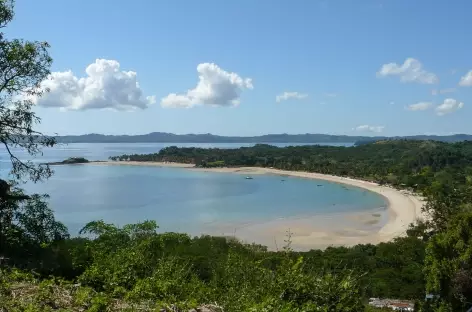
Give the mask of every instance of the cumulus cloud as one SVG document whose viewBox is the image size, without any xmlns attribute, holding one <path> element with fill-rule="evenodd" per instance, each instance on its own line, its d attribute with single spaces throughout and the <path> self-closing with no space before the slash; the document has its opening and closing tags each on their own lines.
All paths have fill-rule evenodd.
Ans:
<svg viewBox="0 0 472 312">
<path fill-rule="evenodd" d="M 462 77 L 459 83 L 460 86 L 472 86 L 472 70 L 467 73 L 467 74 Z"/>
<path fill-rule="evenodd" d="M 276 102 L 279 102 L 291 99 L 295 99 L 300 100 L 308 97 L 308 95 L 306 94 L 301 93 L 297 92 L 285 92 L 281 94 L 276 96 Z"/>
<path fill-rule="evenodd" d="M 436 110 L 437 115 L 442 116 L 451 113 L 460 109 L 463 108 L 464 104 L 463 102 L 460 102 L 454 99 L 448 98 L 449 99 L 445 99 L 443 103 L 436 107 L 435 112 Z"/>
<path fill-rule="evenodd" d="M 67 110 L 76 110 L 99 109 L 132 110 L 137 108 L 144 109 L 149 105 L 155 103 L 155 96 L 150 96 L 144 97 L 141 89 L 137 81 L 137 73 L 132 71 L 122 71 L 118 62 L 114 60 L 98 59 L 94 62 L 86 67 L 86 77 L 77 78 L 72 71 L 56 72 L 52 72 L 48 78 L 42 82 L 40 88 L 51 90 L 40 97 L 35 97 L 31 99 L 36 105 L 44 107 L 55 107 Z"/>
<path fill-rule="evenodd" d="M 383 131 L 385 127 L 383 126 L 377 126 L 365 125 L 361 125 L 354 128 L 352 129 L 356 131 L 367 132 L 379 133 Z"/>
<path fill-rule="evenodd" d="M 395 76 L 399 76 L 402 82 L 414 82 L 424 84 L 434 84 L 439 81 L 438 77 L 433 73 L 428 72 L 424 70 L 422 64 L 417 60 L 413 58 L 407 58 L 401 66 L 396 63 L 392 63 L 384 64 L 381 68 L 377 73 L 377 77 Z"/>
<path fill-rule="evenodd" d="M 202 63 L 197 66 L 197 71 L 199 75 L 199 81 L 196 87 L 187 91 L 185 94 L 178 94 L 172 93 L 161 99 L 161 106 L 172 108 L 180 107 L 187 108 L 199 105 L 232 106 L 238 105 L 241 92 L 247 89 L 253 89 L 252 80 L 249 78 L 242 78 L 237 74 L 232 72 L 228 72 L 222 69 L 214 63 Z"/>
<path fill-rule="evenodd" d="M 432 103 L 430 102 L 421 102 L 413 104 L 407 106 L 407 109 L 411 111 L 423 111 L 428 109 L 432 107 Z"/>
</svg>

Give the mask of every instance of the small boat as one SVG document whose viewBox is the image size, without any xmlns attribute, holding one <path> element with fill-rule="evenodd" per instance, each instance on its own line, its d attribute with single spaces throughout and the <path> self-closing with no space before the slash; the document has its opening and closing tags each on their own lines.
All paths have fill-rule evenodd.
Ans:
<svg viewBox="0 0 472 312">
<path fill-rule="evenodd" d="M 248 176 L 244 179 L 251 180 L 249 179 L 254 179 L 252 177 Z"/>
</svg>

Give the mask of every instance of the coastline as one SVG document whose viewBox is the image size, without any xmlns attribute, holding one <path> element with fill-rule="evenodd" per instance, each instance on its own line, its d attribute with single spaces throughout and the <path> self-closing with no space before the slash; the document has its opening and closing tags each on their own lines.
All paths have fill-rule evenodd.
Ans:
<svg viewBox="0 0 472 312">
<path fill-rule="evenodd" d="M 296 250 L 307 250 L 315 248 L 325 248 L 331 246 L 350 246 L 361 244 L 386 242 L 404 235 L 409 224 L 422 218 L 421 208 L 424 202 L 418 196 L 386 186 L 381 186 L 375 183 L 337 176 L 308 172 L 279 170 L 281 169 L 254 167 L 220 168 L 197 168 L 192 164 L 158 162 L 114 161 L 106 162 L 91 162 L 87 164 L 98 165 L 129 165 L 186 168 L 195 171 L 228 173 L 248 175 L 268 174 L 322 180 L 361 188 L 378 194 L 385 198 L 387 205 L 388 219 L 384 227 L 369 230 L 356 228 L 335 229 L 335 224 L 341 218 L 350 219 L 349 223 L 355 224 L 354 220 L 365 220 L 373 216 L 372 212 L 362 212 L 350 214 L 335 214 L 318 215 L 272 220 L 255 224 L 245 225 L 236 229 L 231 233 L 222 233 L 223 235 L 234 236 L 250 243 L 255 242 L 266 245 L 271 249 L 276 249 L 283 244 L 287 231 L 291 232 L 292 248 Z"/>
</svg>

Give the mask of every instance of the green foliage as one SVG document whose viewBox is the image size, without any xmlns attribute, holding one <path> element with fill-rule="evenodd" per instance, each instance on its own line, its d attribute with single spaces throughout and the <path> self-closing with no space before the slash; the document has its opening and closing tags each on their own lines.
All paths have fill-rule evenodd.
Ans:
<svg viewBox="0 0 472 312">
<path fill-rule="evenodd" d="M 168 147 L 161 150 L 157 153 L 144 155 L 126 155 L 110 157 L 111 160 L 152 161 L 166 161 L 188 163 L 193 163 L 203 167 L 211 164 L 219 166 L 224 165 L 229 167 L 250 166 L 270 167 L 287 170 L 299 170 L 354 177 L 375 181 L 381 183 L 387 183 L 400 187 L 409 187 L 416 190 L 423 191 L 428 190 L 433 180 L 445 184 L 448 180 L 460 183 L 467 177 L 462 173 L 467 168 L 472 168 L 472 142 L 448 143 L 428 141 L 402 140 L 391 141 L 383 141 L 352 147 L 318 146 L 292 146 L 281 148 L 263 144 L 258 144 L 253 147 L 242 147 L 237 149 L 199 148 L 188 148 Z"/>
<path fill-rule="evenodd" d="M 57 165 L 60 164 L 77 164 L 86 163 L 90 162 L 86 159 L 82 157 L 71 157 L 69 158 L 64 160 L 60 162 L 50 163 L 53 164 Z"/>
<path fill-rule="evenodd" d="M 293 309 L 288 311 L 305 311 L 315 309 L 319 311 L 359 311 L 363 306 L 363 287 L 358 274 L 350 270 L 338 273 L 315 272 L 305 266 L 303 258 L 287 253 L 276 253 L 280 258 L 280 265 L 273 269 L 267 267 L 262 260 L 267 256 L 265 252 L 254 253 L 250 245 L 243 245 L 230 240 L 223 246 L 222 241 L 218 244 L 226 250 L 212 266 L 211 274 L 204 280 L 198 277 L 199 269 L 192 265 L 192 258 L 184 257 L 187 248 L 163 250 L 159 248 L 181 244 L 201 246 L 203 242 L 212 242 L 206 237 L 187 240 L 178 235 L 171 235 L 175 242 L 169 245 L 169 236 L 165 234 L 149 233 L 145 235 L 137 235 L 147 224 L 137 224 L 122 228 L 110 227 L 100 235 L 83 243 L 90 248 L 94 248 L 91 263 L 79 277 L 80 287 L 59 279 L 47 279 L 41 281 L 17 271 L 1 271 L 5 278 L 1 280 L 3 301 L 1 307 L 21 309 L 28 307 L 43 311 L 56 307 L 76 309 L 86 308 L 90 311 L 103 311 L 119 302 L 121 306 L 137 305 L 146 307 L 145 311 L 151 311 L 149 302 L 157 303 L 163 306 L 176 303 L 180 306 L 190 308 L 205 302 L 216 302 L 227 311 L 253 311 L 261 308 L 261 301 L 267 311 L 272 306 L 278 309 Z M 114 246 L 107 250 L 95 249 L 106 240 Z M 122 240 L 125 230 L 127 234 L 126 245 L 113 240 Z M 12 300 L 20 290 L 22 301 Z M 143 257 L 136 250 L 144 252 Z M 153 246 L 152 250 L 147 250 L 148 246 Z M 155 259 L 149 252 L 156 254 Z M 25 286 L 28 290 L 19 289 Z"/>
<path fill-rule="evenodd" d="M 68 236 L 66 228 L 60 223 L 55 221 L 52 211 L 47 207 L 44 196 L 34 195 L 30 196 L 23 193 L 17 182 L 27 178 L 35 182 L 49 177 L 53 173 L 47 165 L 21 160 L 12 153 L 13 148 L 19 148 L 25 151 L 30 156 L 41 154 L 42 147 L 49 147 L 55 144 L 54 138 L 47 137 L 34 130 L 35 125 L 41 121 L 32 109 L 34 104 L 32 98 L 41 96 L 45 90 L 40 89 L 41 82 L 49 76 L 52 60 L 48 53 L 49 46 L 46 42 L 30 41 L 15 39 L 6 39 L 3 32 L 0 35 L 0 104 L 0 141 L 4 146 L 11 163 L 11 174 L 15 181 L 7 181 L 0 179 L 0 257 L 7 258 L 9 264 L 24 268 L 39 268 L 43 271 L 53 271 L 58 264 L 57 255 L 54 248 L 44 248 L 60 241 Z M 2 31 L 14 17 L 13 6 L 13 0 L 0 0 L 0 27 Z"/>
<path fill-rule="evenodd" d="M 61 247 L 61 242 L 69 236 L 66 228 L 62 223 L 55 221 L 52 210 L 47 205 L 45 196 L 33 195 L 22 201 L 8 199 L 0 202 L 0 255 L 8 260 L 8 264 L 13 266 L 31 269 L 35 268 L 44 273 L 56 271 L 62 260 L 59 255 Z M 23 194 L 20 189 L 13 189 L 12 194 Z"/>
<path fill-rule="evenodd" d="M 472 213 L 463 213 L 456 216 L 449 224 L 447 230 L 434 236 L 429 242 L 426 251 L 425 271 L 427 278 L 427 291 L 431 293 L 439 295 L 441 299 L 441 303 L 445 304 L 454 310 L 464 309 L 472 300 Z"/>
<path fill-rule="evenodd" d="M 224 161 L 218 161 L 208 162 L 202 161 L 201 166 L 202 167 L 209 167 L 207 168 L 216 167 L 225 167 L 226 165 Z"/>
<path fill-rule="evenodd" d="M 76 272 L 75 277 L 80 284 L 74 291 L 70 305 L 100 308 L 102 302 L 111 305 L 117 300 L 123 304 L 149 307 L 149 301 L 163 305 L 176 304 L 191 308 L 203 303 L 216 302 L 227 311 L 254 311 L 258 310 L 277 311 L 359 311 L 363 309 L 363 300 L 368 296 L 381 294 L 394 297 L 413 298 L 423 296 L 421 264 L 423 260 L 420 250 L 424 243 L 420 240 L 412 237 L 399 239 L 379 246 L 361 245 L 350 248 L 329 248 L 325 251 L 316 250 L 304 253 L 291 251 L 288 237 L 284 252 L 270 252 L 256 245 L 242 244 L 233 239 L 206 236 L 191 238 L 184 234 L 170 233 L 156 233 L 157 225 L 149 221 L 120 228 L 97 220 L 86 225 L 81 233 L 88 237 L 64 241 L 71 244 L 61 252 L 69 252 L 71 260 L 54 273 L 61 274 L 67 265 L 73 266 L 66 272 Z M 59 280 L 43 284 L 40 293 L 44 296 L 54 297 L 48 290 L 59 286 L 68 289 L 72 286 Z M 383 283 L 401 284 L 390 291 L 388 287 L 382 288 Z M 421 268 L 417 270 L 408 270 L 408 266 Z M 382 274 L 382 270 L 388 270 L 388 274 Z M 404 287 L 409 282 L 412 287 Z"/>
<path fill-rule="evenodd" d="M 49 76 L 52 60 L 47 51 L 49 47 L 48 42 L 26 41 L 17 39 L 7 40 L 2 32 L 0 35 L 0 83 L 0 142 L 4 144 L 12 164 L 12 173 L 17 180 L 25 176 L 34 181 L 49 177 L 52 173 L 47 165 L 37 165 L 29 161 L 23 162 L 11 152 L 11 147 L 24 149 L 29 154 L 34 156 L 41 153 L 41 148 L 53 146 L 55 142 L 54 138 L 50 138 L 34 130 L 34 126 L 41 121 L 32 110 L 34 104 L 31 98 L 42 95 L 45 90 L 39 88 L 41 82 Z M 13 19 L 13 1 L 3 0 L 0 3 L 0 27 L 4 27 Z M 6 195 L 1 193 L 0 199 Z"/>
<path fill-rule="evenodd" d="M 91 288 L 75 285 L 61 279 L 53 278 L 40 280 L 34 277 L 30 274 L 26 274 L 16 270 L 0 270 L 0 310 L 7 311 L 84 311 L 118 311 L 125 307 L 133 306 L 124 302 L 113 301 L 110 296 L 95 291 Z"/>
</svg>

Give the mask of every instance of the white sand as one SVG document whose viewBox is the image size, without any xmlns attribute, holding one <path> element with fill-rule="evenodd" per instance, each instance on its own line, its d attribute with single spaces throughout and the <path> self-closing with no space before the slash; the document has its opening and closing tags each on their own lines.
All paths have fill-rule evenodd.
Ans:
<svg viewBox="0 0 472 312">
<path fill-rule="evenodd" d="M 420 197 L 388 187 L 360 180 L 316 173 L 293 171 L 288 171 L 269 168 L 248 167 L 234 168 L 196 168 L 192 165 L 187 164 L 152 162 L 119 161 L 121 162 L 92 162 L 92 164 L 111 165 L 139 165 L 165 167 L 173 167 L 190 168 L 197 171 L 233 173 L 246 175 L 271 174 L 290 176 L 322 180 L 359 187 L 382 195 L 388 201 L 388 219 L 385 225 L 380 228 L 374 225 L 379 222 L 380 214 L 371 211 L 351 213 L 304 216 L 273 220 L 261 223 L 245 225 L 237 227 L 233 225 L 219 227 L 218 234 L 233 235 L 248 242 L 256 242 L 266 245 L 271 249 L 279 249 L 283 246 L 287 231 L 291 232 L 292 247 L 296 250 L 308 250 L 314 248 L 325 248 L 329 246 L 338 246 L 342 245 L 349 246 L 360 244 L 385 242 L 404 235 L 408 225 L 422 218 L 421 209 L 423 202 Z M 366 227 L 369 223 L 373 227 Z M 213 229 L 211 234 L 215 234 Z"/>
</svg>

